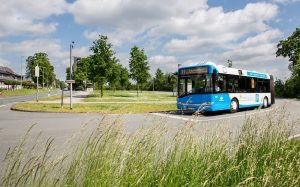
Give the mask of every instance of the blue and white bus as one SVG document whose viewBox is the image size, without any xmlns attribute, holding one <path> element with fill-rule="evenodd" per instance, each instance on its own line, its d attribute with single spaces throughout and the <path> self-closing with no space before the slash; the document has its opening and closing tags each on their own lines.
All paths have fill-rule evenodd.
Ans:
<svg viewBox="0 0 300 187">
<path fill-rule="evenodd" d="M 213 111 L 228 110 L 231 112 L 235 112 L 242 108 L 253 107 L 257 107 L 261 106 L 265 108 L 275 103 L 274 86 L 273 76 L 268 74 L 245 70 L 226 67 L 222 65 L 217 65 L 211 62 L 207 62 L 207 63 L 199 65 L 184 67 L 180 67 L 178 70 L 178 89 L 177 108 L 181 110 L 191 110 L 196 111 L 200 110 L 207 111 Z"/>
</svg>

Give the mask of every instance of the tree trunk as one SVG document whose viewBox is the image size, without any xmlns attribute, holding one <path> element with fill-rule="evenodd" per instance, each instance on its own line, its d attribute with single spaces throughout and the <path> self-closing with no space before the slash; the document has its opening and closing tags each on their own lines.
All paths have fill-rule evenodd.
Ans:
<svg viewBox="0 0 300 187">
<path fill-rule="evenodd" d="M 100 94 L 102 99 L 103 95 L 103 84 L 101 84 L 100 88 L 101 86 L 101 94 Z"/>
<path fill-rule="evenodd" d="M 173 98 L 175 96 L 174 93 L 175 87 L 174 89 L 175 86 L 173 84 Z"/>
<path fill-rule="evenodd" d="M 137 84 L 137 98 L 139 95 L 139 84 Z"/>
</svg>

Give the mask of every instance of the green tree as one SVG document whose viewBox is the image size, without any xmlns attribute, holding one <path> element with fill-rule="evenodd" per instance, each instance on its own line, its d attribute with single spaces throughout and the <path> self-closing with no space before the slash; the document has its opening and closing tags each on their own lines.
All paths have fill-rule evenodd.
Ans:
<svg viewBox="0 0 300 187">
<path fill-rule="evenodd" d="M 296 28 L 296 31 L 292 32 L 294 33 L 286 39 L 284 40 L 282 40 L 278 43 L 277 48 L 278 48 L 276 53 L 277 57 L 279 56 L 288 57 L 290 62 L 291 62 L 289 66 L 290 70 L 292 71 L 293 75 L 297 75 L 300 76 L 300 28 Z"/>
<path fill-rule="evenodd" d="M 36 88 L 36 84 L 29 81 L 23 81 L 22 85 L 23 87 L 28 89 L 32 89 Z"/>
<path fill-rule="evenodd" d="M 173 73 L 171 74 L 169 74 L 168 79 L 169 84 L 173 87 L 172 88 L 173 95 L 174 97 L 174 92 L 176 91 L 177 83 L 177 76 Z"/>
<path fill-rule="evenodd" d="M 137 95 L 140 87 L 142 93 L 143 84 L 146 83 L 150 76 L 149 71 L 149 67 L 146 54 L 145 55 L 144 49 L 140 49 L 136 46 L 135 46 L 131 48 L 129 63 L 130 71 L 130 77 L 134 80 L 136 81 L 137 87 Z"/>
<path fill-rule="evenodd" d="M 287 39 L 283 40 L 278 43 L 277 48 L 278 48 L 276 54 L 278 56 L 288 57 L 290 62 L 289 67 L 289 68 L 292 72 L 292 76 L 287 80 L 284 86 L 284 93 L 285 97 L 300 97 L 300 28 L 296 28 L 296 30 Z"/>
<path fill-rule="evenodd" d="M 37 64 L 39 67 L 39 84 L 45 83 L 47 86 L 52 85 L 55 80 L 55 77 L 54 68 L 51 64 L 46 53 L 38 52 L 40 53 L 36 53 L 32 56 L 29 56 L 26 60 L 27 64 L 26 69 L 26 75 L 27 77 L 31 77 L 34 82 L 36 83 L 37 79 L 35 77 L 35 68 Z"/>
<path fill-rule="evenodd" d="M 155 90 L 163 91 L 166 83 L 165 75 L 159 67 L 156 71 L 155 76 L 154 87 L 155 85 Z"/>
<path fill-rule="evenodd" d="M 129 80 L 129 73 L 127 69 L 128 68 L 126 68 L 122 66 L 121 65 L 120 78 L 120 84 L 122 89 L 124 89 L 128 87 L 130 83 Z"/>
<path fill-rule="evenodd" d="M 283 81 L 279 79 L 277 79 L 274 83 L 275 92 L 277 97 L 284 97 L 285 95 L 285 85 Z"/>
<path fill-rule="evenodd" d="M 69 80 L 70 78 L 70 67 L 67 67 L 66 70 L 66 80 Z"/>
<path fill-rule="evenodd" d="M 73 77 L 75 81 L 75 88 L 78 89 L 86 89 L 86 83 L 90 82 L 89 81 L 88 75 L 89 71 L 89 66 L 91 62 L 91 58 L 89 57 L 85 57 L 87 58 L 81 58 L 77 65 L 77 67 L 75 71 L 73 73 Z M 69 75 L 69 73 L 68 71 L 67 75 Z M 69 72 L 69 68 L 68 70 Z"/>
<path fill-rule="evenodd" d="M 120 81 L 121 71 L 121 64 L 113 63 L 112 66 L 111 71 L 108 76 L 107 79 L 110 85 L 110 88 L 115 91 L 117 86 L 120 82 L 118 81 Z"/>
<path fill-rule="evenodd" d="M 104 85 L 107 81 L 107 78 L 112 75 L 114 65 L 116 64 L 118 60 L 115 56 L 115 52 L 112 50 L 112 46 L 113 45 L 108 42 L 108 38 L 107 36 L 99 35 L 99 39 L 98 39 L 93 42 L 93 46 L 89 49 L 94 53 L 90 56 L 91 60 L 91 61 L 89 65 L 89 78 L 94 82 L 92 83 L 97 83 L 101 90 L 101 98 L 103 95 L 103 89 Z"/>
</svg>

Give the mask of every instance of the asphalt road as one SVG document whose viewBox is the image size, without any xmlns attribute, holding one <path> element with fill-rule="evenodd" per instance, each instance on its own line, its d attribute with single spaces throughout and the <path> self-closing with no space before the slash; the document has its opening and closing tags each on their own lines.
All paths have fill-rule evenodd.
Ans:
<svg viewBox="0 0 300 187">
<path fill-rule="evenodd" d="M 203 134 L 207 135 L 211 133 L 213 136 L 217 131 L 226 132 L 238 133 L 247 117 L 252 116 L 256 118 L 266 119 L 268 114 L 272 113 L 279 116 L 278 107 L 286 106 L 286 110 L 290 115 L 288 119 L 290 121 L 295 121 L 293 131 L 294 135 L 300 134 L 300 124 L 298 119 L 300 115 L 300 101 L 295 100 L 277 99 L 275 105 L 266 109 L 258 110 L 246 110 L 233 114 L 225 113 L 227 112 L 195 116 L 180 113 L 174 114 L 157 113 L 153 114 L 138 114 L 116 115 L 106 115 L 105 118 L 107 123 L 108 123 L 117 119 L 122 123 L 126 132 L 133 132 L 140 128 L 148 128 L 156 125 L 163 126 L 175 131 L 189 124 L 194 124 L 195 129 L 199 135 Z M 103 116 L 98 114 L 80 114 L 48 113 L 19 112 L 9 110 L 12 103 L 0 106 L 0 160 L 2 160 L 9 147 L 17 144 L 28 129 L 34 124 L 36 124 L 32 130 L 29 138 L 34 139 L 42 131 L 42 137 L 54 137 L 55 141 L 54 144 L 56 151 L 66 150 L 68 146 L 65 142 L 75 136 L 85 136 L 82 129 L 85 129 L 84 133 L 88 133 L 93 129 L 97 127 L 103 118 Z M 0 168 L 4 167 L 2 162 L 0 162 Z"/>
<path fill-rule="evenodd" d="M 1 106 L 17 102 L 21 102 L 28 101 L 32 100 L 36 98 L 36 94 L 31 95 L 18 96 L 10 97 L 3 97 L 1 98 L 0 96 L 0 106 Z M 60 91 L 54 91 L 56 92 L 44 93 L 40 93 L 38 94 L 39 98 L 42 97 L 47 97 L 49 93 L 51 95 L 52 95 L 60 93 Z"/>
</svg>

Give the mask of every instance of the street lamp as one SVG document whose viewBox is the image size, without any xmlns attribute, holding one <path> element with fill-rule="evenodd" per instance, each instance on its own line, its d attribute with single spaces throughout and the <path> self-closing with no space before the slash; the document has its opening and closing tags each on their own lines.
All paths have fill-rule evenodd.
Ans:
<svg viewBox="0 0 300 187">
<path fill-rule="evenodd" d="M 74 42 L 75 43 L 73 40 L 70 44 L 70 80 L 72 80 L 72 50 Z M 72 111 L 72 82 L 70 82 L 70 108 Z"/>
</svg>

